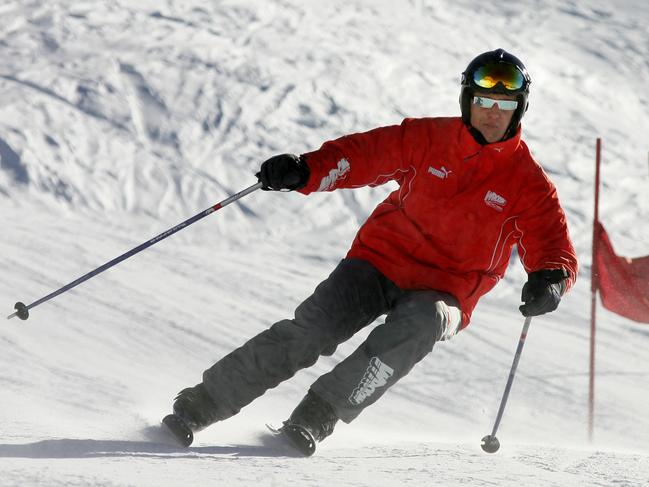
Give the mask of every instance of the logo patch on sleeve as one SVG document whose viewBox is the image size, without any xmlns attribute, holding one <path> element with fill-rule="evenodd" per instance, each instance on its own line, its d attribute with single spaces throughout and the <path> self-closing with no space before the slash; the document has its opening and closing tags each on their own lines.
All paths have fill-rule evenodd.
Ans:
<svg viewBox="0 0 649 487">
<path fill-rule="evenodd" d="M 334 189 L 338 180 L 343 179 L 351 169 L 350 164 L 347 159 L 343 158 L 338 161 L 337 168 L 330 170 L 327 176 L 324 177 L 321 181 L 318 191 L 326 191 Z"/>
</svg>

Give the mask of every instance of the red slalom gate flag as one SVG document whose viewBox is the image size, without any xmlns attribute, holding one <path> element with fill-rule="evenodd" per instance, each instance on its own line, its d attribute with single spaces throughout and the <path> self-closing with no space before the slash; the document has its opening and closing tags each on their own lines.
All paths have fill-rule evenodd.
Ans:
<svg viewBox="0 0 649 487">
<path fill-rule="evenodd" d="M 649 323 L 649 256 L 634 258 L 627 258 L 616 255 L 609 238 L 602 224 L 597 221 L 596 228 L 596 280 L 603 306 L 611 311 L 634 321 L 644 323 Z"/>
</svg>

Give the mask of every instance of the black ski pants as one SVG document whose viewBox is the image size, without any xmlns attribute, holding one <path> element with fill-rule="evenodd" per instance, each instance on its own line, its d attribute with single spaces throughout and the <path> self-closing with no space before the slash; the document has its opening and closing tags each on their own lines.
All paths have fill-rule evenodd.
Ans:
<svg viewBox="0 0 649 487">
<path fill-rule="evenodd" d="M 382 315 L 386 315 L 385 322 L 375 327 L 364 342 L 348 357 L 310 386 L 314 392 L 331 404 L 340 419 L 349 423 L 366 407 L 375 402 L 386 390 L 409 372 L 415 364 L 431 351 L 435 342 L 452 336 L 460 324 L 460 311 L 457 302 L 451 295 L 431 290 L 402 290 L 365 260 L 349 258 L 343 260 L 326 280 L 319 284 L 312 295 L 297 307 L 294 319 L 281 320 L 220 360 L 203 373 L 203 383 L 218 406 L 220 420 L 232 416 L 267 390 L 292 377 L 298 370 L 313 365 L 321 355 L 332 355 L 337 346 Z"/>
</svg>

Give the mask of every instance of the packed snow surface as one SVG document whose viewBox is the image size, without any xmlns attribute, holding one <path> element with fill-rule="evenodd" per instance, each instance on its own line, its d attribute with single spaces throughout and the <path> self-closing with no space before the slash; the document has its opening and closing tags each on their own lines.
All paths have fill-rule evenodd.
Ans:
<svg viewBox="0 0 649 487">
<path fill-rule="evenodd" d="M 0 333 L 0 485 L 330 485 L 641 486 L 649 480 L 649 328 L 598 308 L 596 397 L 593 442 L 588 440 L 588 379 L 590 319 L 590 272 L 596 137 L 603 137 L 601 217 L 619 254 L 631 257 L 649 254 L 649 145 L 649 4 L 641 0 L 524 0 L 506 3 L 465 0 L 358 1 L 238 0 L 214 2 L 191 0 L 89 2 L 4 0 L 0 5 L 0 273 L 0 303 L 8 316 L 17 300 L 30 303 L 182 221 L 256 182 L 254 174 L 263 160 L 276 153 L 313 151 L 325 140 L 414 117 L 458 115 L 459 74 L 476 54 L 502 46 L 524 60 L 533 79 L 529 110 L 524 119 L 524 138 L 558 188 L 581 263 L 580 280 L 556 312 L 533 320 L 500 430 L 501 451 L 489 456 L 480 449 L 480 439 L 491 431 L 523 322 L 517 309 L 525 274 L 514 255 L 507 277 L 479 304 L 470 327 L 436 349 L 382 399 L 349 425 L 341 424 L 310 459 L 297 458 L 267 434 L 264 424 L 284 421 L 315 379 L 351 352 L 368 333 L 368 329 L 244 409 L 239 415 L 198 434 L 190 450 L 169 445 L 156 426 L 179 389 L 199 382 L 204 369 L 255 334 L 291 313 L 345 254 L 360 224 L 395 185 L 314 195 L 256 192 L 32 311 L 29 321 L 4 320 Z"/>
</svg>

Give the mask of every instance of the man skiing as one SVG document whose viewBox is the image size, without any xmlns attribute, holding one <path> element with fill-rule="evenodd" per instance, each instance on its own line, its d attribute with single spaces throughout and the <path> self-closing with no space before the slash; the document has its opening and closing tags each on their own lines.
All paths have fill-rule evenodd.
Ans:
<svg viewBox="0 0 649 487">
<path fill-rule="evenodd" d="M 280 430 L 306 455 L 314 453 L 316 443 L 331 434 L 337 421 L 351 422 L 365 408 L 375 402 L 433 348 L 435 341 L 448 339 L 467 325 L 478 300 L 504 276 L 514 244 L 529 278 L 522 291 L 522 315 L 534 316 L 553 311 L 577 277 L 578 263 L 556 190 L 521 139 L 520 121 L 528 107 L 530 77 L 520 59 L 500 49 L 478 55 L 463 72 L 460 97 L 461 117 L 406 119 L 399 125 L 383 127 L 324 143 L 319 150 L 300 155 L 282 154 L 265 161 L 257 175 L 265 190 L 296 190 L 302 193 L 379 185 L 394 179 L 400 185 L 375 210 L 361 227 L 346 257 L 296 310 L 294 318 L 279 321 L 204 371 L 202 382 L 177 394 L 168 423 L 174 432 L 186 431 L 185 444 L 190 444 L 193 432 L 232 416 L 264 392 L 316 362 L 320 355 L 331 355 L 340 344 L 384 314 L 386 318 L 351 355 L 314 383 Z"/>
</svg>

